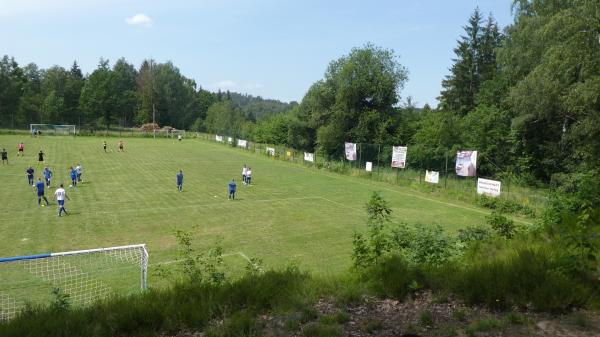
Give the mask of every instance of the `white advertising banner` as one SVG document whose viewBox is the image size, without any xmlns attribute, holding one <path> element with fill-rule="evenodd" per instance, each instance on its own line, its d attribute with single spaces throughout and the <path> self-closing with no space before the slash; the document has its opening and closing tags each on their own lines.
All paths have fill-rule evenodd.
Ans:
<svg viewBox="0 0 600 337">
<path fill-rule="evenodd" d="M 478 178 L 477 185 L 477 193 L 479 194 L 483 194 L 496 197 L 496 196 L 500 196 L 501 190 L 501 182 L 499 181 Z"/>
<path fill-rule="evenodd" d="M 391 167 L 401 168 L 405 168 L 407 152 L 407 147 L 399 146 L 393 146 L 392 160 Z"/>
<path fill-rule="evenodd" d="M 304 152 L 304 159 L 305 161 L 314 162 L 314 153 L 310 153 Z"/>
<path fill-rule="evenodd" d="M 238 139 L 237 141 L 237 145 L 238 147 L 247 148 L 247 142 L 246 140 Z"/>
<path fill-rule="evenodd" d="M 270 147 L 266 147 L 266 153 L 270 155 L 271 156 L 275 156 L 275 149 Z"/>
<path fill-rule="evenodd" d="M 430 183 L 437 184 L 439 181 L 439 172 L 437 171 L 430 171 L 426 170 L 425 179 L 425 181 Z"/>
<path fill-rule="evenodd" d="M 233 138 L 232 137 L 228 137 L 227 139 L 229 144 L 231 144 L 233 142 Z"/>
<path fill-rule="evenodd" d="M 476 176 L 477 158 L 477 151 L 461 151 L 457 152 L 456 163 L 456 172 L 457 176 L 472 177 Z"/>
<path fill-rule="evenodd" d="M 355 161 L 357 158 L 357 150 L 356 143 L 350 143 L 346 142 L 345 145 L 345 151 L 346 159 L 350 161 Z"/>
<path fill-rule="evenodd" d="M 218 135 L 215 135 L 215 140 L 219 142 L 223 142 L 223 137 Z"/>
<path fill-rule="evenodd" d="M 368 172 L 372 172 L 372 162 L 366 162 L 366 171 Z"/>
</svg>

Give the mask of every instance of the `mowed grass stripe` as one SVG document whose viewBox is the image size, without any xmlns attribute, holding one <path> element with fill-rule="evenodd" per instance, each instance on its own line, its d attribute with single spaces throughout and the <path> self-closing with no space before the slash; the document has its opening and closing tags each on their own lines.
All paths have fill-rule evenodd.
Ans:
<svg viewBox="0 0 600 337">
<path fill-rule="evenodd" d="M 283 266 L 292 261 L 314 271 L 326 273 L 341 271 L 351 264 L 351 235 L 365 226 L 364 204 L 374 190 L 381 191 L 393 209 L 396 220 L 410 223 L 439 224 L 452 231 L 465 226 L 483 223 L 486 212 L 458 202 L 453 204 L 464 208 L 442 204 L 451 201 L 400 187 L 325 172 L 210 142 L 190 139 L 180 142 L 167 139 L 125 139 L 125 153 L 118 153 L 116 147 L 118 139 L 108 138 L 108 153 L 103 153 L 101 137 L 44 137 L 24 139 L 28 157 L 16 159 L 11 151 L 11 166 L 0 168 L 0 183 L 7 188 L 0 189 L 0 226 L 5 244 L 0 246 L 0 256 L 7 256 L 138 243 L 147 243 L 152 263 L 177 259 L 177 244 L 173 234 L 174 229 L 193 231 L 199 249 L 207 249 L 221 236 L 226 253 L 242 252 L 248 256 L 262 258 L 267 268 Z M 34 192 L 27 185 L 24 171 L 27 163 L 37 159 L 36 152 L 41 146 L 48 155 L 48 161 L 55 174 L 54 185 L 61 181 L 69 183 L 67 167 L 81 163 L 84 169 L 84 184 L 68 191 L 72 199 L 66 203 L 71 216 L 56 218 L 56 206 L 38 208 Z M 245 163 L 253 168 L 253 186 L 242 186 L 241 167 Z M 227 184 L 232 177 L 238 184 L 237 201 L 227 202 Z M 21 137 L 0 135 L 0 146 L 15 148 Z M 184 193 L 176 192 L 175 175 L 180 168 L 185 172 Z M 233 259 L 237 267 L 244 263 Z"/>
</svg>

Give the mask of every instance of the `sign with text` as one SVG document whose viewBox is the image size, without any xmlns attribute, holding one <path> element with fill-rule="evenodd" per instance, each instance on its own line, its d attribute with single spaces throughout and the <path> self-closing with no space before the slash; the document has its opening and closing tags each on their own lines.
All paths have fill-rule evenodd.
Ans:
<svg viewBox="0 0 600 337">
<path fill-rule="evenodd" d="M 437 171 L 430 171 L 426 170 L 425 179 L 425 181 L 430 183 L 437 184 L 438 184 L 439 180 L 439 172 Z"/>
<path fill-rule="evenodd" d="M 457 176 L 472 177 L 476 176 L 477 158 L 477 151 L 461 151 L 457 152 L 456 163 L 456 172 Z"/>
<path fill-rule="evenodd" d="M 215 140 L 219 142 L 223 142 L 223 137 L 218 135 L 215 135 Z"/>
<path fill-rule="evenodd" d="M 346 159 L 350 161 L 355 161 L 357 158 L 356 143 L 350 143 L 346 142 L 345 145 L 345 151 Z"/>
<path fill-rule="evenodd" d="M 275 156 L 275 149 L 270 147 L 266 147 L 266 153 L 270 155 L 271 156 Z"/>
<path fill-rule="evenodd" d="M 490 180 L 488 179 L 478 178 L 477 185 L 477 193 L 479 194 L 483 194 L 496 197 L 501 195 L 501 181 Z"/>
<path fill-rule="evenodd" d="M 310 153 L 304 152 L 304 159 L 305 161 L 314 162 L 314 153 Z"/>
<path fill-rule="evenodd" d="M 392 161 L 391 166 L 397 168 L 405 168 L 406 162 L 407 151 L 407 147 L 399 146 L 393 146 Z"/>
<path fill-rule="evenodd" d="M 372 172 L 372 162 L 366 162 L 366 171 L 368 172 Z"/>
<path fill-rule="evenodd" d="M 238 147 L 247 148 L 247 142 L 246 140 L 238 139 L 237 141 L 237 145 Z"/>
</svg>

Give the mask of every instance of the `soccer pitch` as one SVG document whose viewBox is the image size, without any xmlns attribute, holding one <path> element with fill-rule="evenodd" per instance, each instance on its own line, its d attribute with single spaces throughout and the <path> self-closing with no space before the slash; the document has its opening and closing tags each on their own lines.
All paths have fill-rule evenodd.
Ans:
<svg viewBox="0 0 600 337">
<path fill-rule="evenodd" d="M 202 140 L 188 139 L 181 142 L 169 139 L 125 138 L 125 153 L 117 152 L 117 138 L 107 138 L 108 154 L 102 150 L 102 137 L 50 137 L 32 138 L 28 136 L 0 135 L 0 146 L 9 149 L 9 166 L 0 166 L 0 231 L 2 235 L 0 257 L 146 243 L 150 256 L 150 267 L 177 259 L 177 243 L 173 234 L 176 229 L 191 231 L 200 249 L 208 249 L 221 236 L 226 257 L 225 262 L 233 268 L 243 268 L 247 257 L 261 258 L 265 268 L 277 268 L 294 263 L 302 269 L 322 274 L 335 274 L 351 266 L 352 232 L 366 228 L 364 206 L 373 191 L 380 191 L 392 208 L 394 220 L 410 223 L 440 224 L 450 232 L 471 225 L 482 224 L 488 211 L 459 201 L 443 199 L 408 188 L 326 172 Z M 35 170 L 35 179 L 40 176 L 43 166 L 37 164 L 37 153 L 42 148 L 46 154 L 46 163 L 54 173 L 53 186 L 46 194 L 52 202 L 51 207 L 38 207 L 36 194 L 28 184 L 25 169 L 31 164 Z M 70 216 L 57 217 L 56 203 L 50 199 L 58 183 L 70 184 L 68 168 L 79 164 L 83 166 L 83 183 L 67 192 L 71 199 L 65 203 Z M 253 169 L 253 185 L 246 188 L 241 181 L 241 170 L 244 163 Z M 235 202 L 227 200 L 228 182 L 235 177 L 238 188 Z M 180 168 L 184 173 L 184 192 L 178 193 L 174 177 Z M 25 157 L 16 157 L 16 147 L 21 140 L 25 143 Z"/>
</svg>

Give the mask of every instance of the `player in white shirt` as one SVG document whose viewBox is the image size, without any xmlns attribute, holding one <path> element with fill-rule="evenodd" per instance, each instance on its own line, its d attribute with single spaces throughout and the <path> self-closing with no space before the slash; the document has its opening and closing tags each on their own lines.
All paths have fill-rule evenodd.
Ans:
<svg viewBox="0 0 600 337">
<path fill-rule="evenodd" d="M 64 204 L 65 198 L 70 200 L 70 199 L 66 193 L 65 188 L 64 190 L 63 184 L 60 184 L 60 187 L 55 191 L 54 196 L 57 201 L 59 208 L 58 216 L 62 216 L 62 212 L 64 212 L 66 216 L 68 214 L 64 206 Z"/>
<path fill-rule="evenodd" d="M 242 178 L 244 185 L 246 185 L 246 181 L 247 167 L 245 163 L 242 169 Z"/>
<path fill-rule="evenodd" d="M 251 184 L 252 175 L 252 171 L 250 167 L 248 167 L 246 174 L 246 183 L 244 184 L 249 185 Z"/>
<path fill-rule="evenodd" d="M 78 164 L 75 168 L 75 169 L 77 176 L 77 180 L 78 182 L 82 182 L 81 176 L 82 174 L 82 168 L 81 164 Z"/>
</svg>

